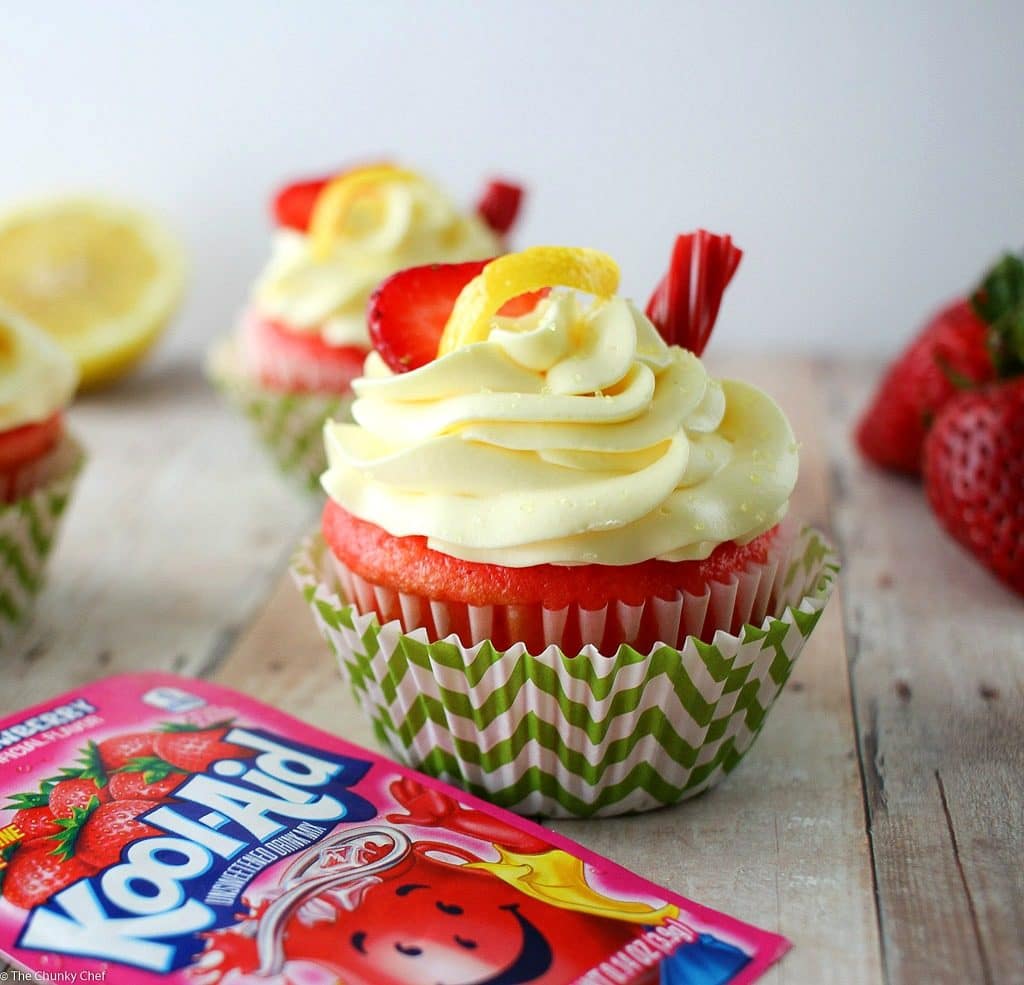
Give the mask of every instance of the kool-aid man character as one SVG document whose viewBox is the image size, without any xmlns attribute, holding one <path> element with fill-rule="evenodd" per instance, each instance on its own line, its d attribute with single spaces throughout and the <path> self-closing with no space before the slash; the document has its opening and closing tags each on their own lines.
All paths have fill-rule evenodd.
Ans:
<svg viewBox="0 0 1024 985">
<path fill-rule="evenodd" d="M 706 934 L 698 935 L 681 920 L 678 907 L 614 899 L 589 886 L 581 860 L 489 814 L 469 808 L 409 777 L 395 780 L 389 789 L 406 813 L 387 815 L 392 824 L 339 829 L 295 860 L 284 875 L 278 893 L 264 900 L 250 918 L 230 930 L 210 933 L 204 967 L 218 960 L 215 977 L 225 982 L 263 978 L 357 985 L 563 985 L 576 982 L 682 985 L 722 985 L 750 961 L 739 948 Z M 435 828 L 458 837 L 448 841 L 412 840 L 401 828 L 408 825 Z M 489 844 L 498 857 L 491 862 L 463 846 L 469 838 Z"/>
</svg>

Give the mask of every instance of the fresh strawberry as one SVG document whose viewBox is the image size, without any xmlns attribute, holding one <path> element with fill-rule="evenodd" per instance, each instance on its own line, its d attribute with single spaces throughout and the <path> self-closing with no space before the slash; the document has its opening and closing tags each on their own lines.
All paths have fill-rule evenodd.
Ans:
<svg viewBox="0 0 1024 985">
<path fill-rule="evenodd" d="M 56 819 L 64 819 L 72 817 L 74 810 L 87 807 L 91 801 L 104 802 L 110 799 L 106 786 L 101 787 L 92 779 L 72 777 L 58 781 L 51 789 L 49 799 L 50 809 Z"/>
<path fill-rule="evenodd" d="M 481 260 L 454 264 L 436 264 L 406 269 L 387 278 L 380 284 L 370 300 L 368 308 L 368 327 L 371 341 L 387 365 L 396 372 L 406 372 L 427 364 L 435 358 L 443 332 L 456 300 L 462 290 L 491 261 Z M 511 299 L 500 310 L 499 315 L 512 317 L 528 314 L 549 291 L 544 289 Z"/>
<path fill-rule="evenodd" d="M 55 852 L 48 841 L 20 847 L 12 856 L 3 876 L 2 894 L 7 901 L 20 908 L 29 909 L 40 904 L 76 881 L 93 873 L 95 869 L 85 861 L 75 857 L 66 858 Z"/>
<path fill-rule="evenodd" d="M 1024 596 L 1024 259 L 1008 254 L 992 269 L 971 299 L 971 309 L 983 325 L 992 381 L 977 386 L 962 378 L 955 381 L 966 389 L 949 395 L 937 412 L 923 445 L 924 479 L 928 500 L 944 528 L 1010 587 Z"/>
<path fill-rule="evenodd" d="M 500 180 L 492 180 L 487 185 L 476 206 L 477 213 L 497 236 L 504 236 L 514 225 L 519 213 L 522 203 L 524 191 L 521 186 Z"/>
<path fill-rule="evenodd" d="M 30 794 L 11 794 L 5 809 L 14 811 L 14 816 L 9 820 L 22 834 L 22 842 L 30 842 L 38 838 L 46 838 L 58 832 L 60 828 L 50 809 L 50 792 L 56 780 L 44 780 L 41 788 Z"/>
<path fill-rule="evenodd" d="M 924 480 L 928 498 L 939 521 L 952 536 L 1016 592 L 1024 596 L 1024 375 L 953 396 L 939 413 L 927 437 L 924 449 Z"/>
<path fill-rule="evenodd" d="M 857 427 L 856 440 L 863 454 L 880 467 L 913 474 L 920 473 L 923 447 L 928 428 L 941 407 L 965 385 L 976 385 L 992 379 L 994 371 L 987 347 L 988 327 L 966 300 L 957 300 L 937 313 L 887 371 Z"/>
<path fill-rule="evenodd" d="M 65 858 L 76 858 L 98 869 L 105 868 L 118 862 L 123 848 L 136 840 L 160 833 L 159 829 L 136 819 L 142 814 L 153 809 L 156 805 L 151 799 L 119 800 L 104 804 L 95 802 L 85 809 L 75 809 L 71 818 L 61 821 L 62 833 L 54 840 L 58 846 L 57 850 Z"/>
<path fill-rule="evenodd" d="M 19 809 L 14 815 L 11 822 L 21 834 L 23 842 L 28 842 L 38 838 L 47 838 L 60 833 L 61 829 L 49 806 L 37 806 Z"/>
<path fill-rule="evenodd" d="M 169 796 L 186 778 L 186 774 L 159 757 L 138 757 L 110 776 L 109 787 L 111 797 L 115 800 L 133 800 L 144 799 L 157 801 Z"/>
<path fill-rule="evenodd" d="M 109 793 L 106 788 L 107 782 L 107 772 L 103 764 L 99 748 L 95 742 L 89 741 L 80 751 L 76 767 L 62 769 L 59 775 L 43 781 L 39 797 L 45 797 L 54 816 L 57 820 L 70 818 L 74 810 L 87 807 L 93 799 L 102 802 L 109 800 Z"/>
<path fill-rule="evenodd" d="M 141 732 L 143 733 L 131 733 L 112 737 L 102 741 L 97 746 L 100 759 L 107 772 L 113 772 L 126 766 L 131 760 L 143 757 L 152 756 L 154 733 Z"/>
<path fill-rule="evenodd" d="M 878 466 L 919 475 L 926 434 L 939 410 L 958 393 L 1024 369 L 1021 355 L 1024 320 L 1024 263 L 1021 258 L 1008 253 L 986 273 L 985 277 L 969 299 L 955 300 L 931 319 L 919 335 L 888 369 L 856 429 L 856 440 L 863 454 Z"/>
<path fill-rule="evenodd" d="M 305 233 L 308 229 L 311 216 L 318 196 L 334 175 L 296 182 L 286 186 L 277 193 L 273 201 L 272 211 L 277 225 Z"/>
<path fill-rule="evenodd" d="M 742 258 L 742 251 L 733 244 L 730 236 L 720 236 L 701 229 L 694 233 L 678 235 L 674 246 L 669 269 L 655 289 L 648 302 L 646 313 L 667 343 L 688 349 L 698 356 L 703 353 L 715 324 L 722 297 Z"/>
<path fill-rule="evenodd" d="M 205 771 L 213 762 L 223 759 L 239 759 L 252 757 L 253 750 L 222 740 L 229 729 L 223 724 L 202 728 L 186 724 L 173 723 L 166 726 L 166 730 L 157 736 L 154 745 L 157 756 L 178 769 L 187 773 L 197 773 Z"/>
</svg>

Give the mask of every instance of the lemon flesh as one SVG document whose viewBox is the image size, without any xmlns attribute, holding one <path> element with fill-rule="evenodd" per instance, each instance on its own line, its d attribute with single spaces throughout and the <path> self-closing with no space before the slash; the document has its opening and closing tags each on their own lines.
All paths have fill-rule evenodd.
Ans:
<svg viewBox="0 0 1024 985">
<path fill-rule="evenodd" d="M 185 264 L 180 246 L 158 221 L 135 209 L 98 198 L 61 198 L 37 203 L 0 215 L 0 302 L 13 308 L 51 334 L 78 364 L 84 387 L 111 380 L 133 366 L 154 343 L 181 300 Z"/>
</svg>

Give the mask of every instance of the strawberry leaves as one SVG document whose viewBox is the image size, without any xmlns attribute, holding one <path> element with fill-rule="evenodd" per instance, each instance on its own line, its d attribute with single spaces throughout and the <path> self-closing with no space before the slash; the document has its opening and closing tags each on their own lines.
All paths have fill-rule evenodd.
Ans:
<svg viewBox="0 0 1024 985">
<path fill-rule="evenodd" d="M 47 781 L 53 784 L 65 779 L 81 779 L 92 780 L 98 788 L 105 786 L 108 781 L 108 775 L 101 758 L 99 748 L 95 742 L 89 741 L 79 752 L 78 766 L 73 768 L 62 768 L 59 776 Z"/>
<path fill-rule="evenodd" d="M 50 853 L 64 860 L 74 857 L 77 840 L 80 832 L 85 823 L 100 805 L 99 799 L 94 796 L 84 808 L 71 807 L 71 817 L 58 819 L 57 823 L 62 829 L 60 833 L 52 838 L 56 846 Z"/>
<path fill-rule="evenodd" d="M 148 784 L 154 784 L 166 778 L 173 773 L 185 775 L 185 771 L 182 770 L 158 756 L 135 757 L 127 764 L 115 771 L 121 773 L 137 772 L 141 774 L 144 782 Z"/>
<path fill-rule="evenodd" d="M 990 354 L 998 377 L 1005 378 L 1024 373 L 1024 259 L 1008 252 L 990 269 L 970 299 L 973 310 L 990 328 L 988 343 Z"/>
<path fill-rule="evenodd" d="M 44 781 L 44 788 L 37 792 L 26 792 L 9 795 L 8 803 L 4 809 L 9 810 L 21 810 L 47 806 L 49 802 L 49 790 L 53 786 L 45 787 L 49 781 Z"/>
<path fill-rule="evenodd" d="M 38 791 L 23 792 L 10 795 L 4 809 L 13 810 L 21 810 L 35 808 L 49 805 L 54 788 L 66 780 L 88 780 L 93 782 L 97 788 L 104 788 L 108 782 L 108 774 L 102 762 L 97 744 L 90 740 L 80 751 L 76 767 L 61 767 L 59 774 L 42 780 Z"/>
</svg>

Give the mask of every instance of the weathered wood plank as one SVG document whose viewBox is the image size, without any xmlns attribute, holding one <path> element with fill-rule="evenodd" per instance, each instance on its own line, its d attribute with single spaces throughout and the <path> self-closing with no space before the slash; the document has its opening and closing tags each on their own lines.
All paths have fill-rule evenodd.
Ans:
<svg viewBox="0 0 1024 985">
<path fill-rule="evenodd" d="M 940 531 L 917 484 L 880 474 L 861 463 L 849 443 L 849 422 L 864 403 L 871 374 L 832 364 L 826 375 L 831 401 L 829 446 L 833 464 L 833 514 L 846 561 L 844 576 L 851 672 L 879 899 L 885 967 L 891 983 L 1024 982 L 1024 607 Z"/>
<path fill-rule="evenodd" d="M 277 475 L 254 444 L 245 424 L 224 408 L 202 378 L 198 358 L 166 357 L 115 388 L 81 398 L 70 413 L 70 424 L 88 450 L 89 460 L 74 497 L 33 622 L 3 653 L 4 686 L 0 691 L 0 712 L 22 708 L 84 681 L 120 671 L 160 668 L 198 675 L 221 659 L 253 608 L 261 604 L 301 530 L 314 514 L 316 507 Z"/>
<path fill-rule="evenodd" d="M 840 607 L 833 601 L 756 746 L 740 769 L 721 787 L 681 807 L 625 819 L 552 823 L 553 827 L 649 877 L 697 899 L 793 937 L 797 948 L 767 978 L 778 983 L 873 983 L 881 980 L 876 921 L 860 779 L 855 756 Z M 297 591 L 284 579 L 217 675 L 219 679 L 361 744 L 374 744 L 370 728 L 343 685 Z M 825 522 L 827 470 L 817 431 L 824 408 L 820 389 L 807 365 L 719 359 L 714 371 L 760 381 L 782 401 L 804 442 L 802 478 L 794 509 L 815 523 Z"/>
</svg>

